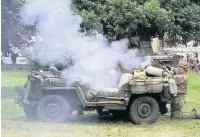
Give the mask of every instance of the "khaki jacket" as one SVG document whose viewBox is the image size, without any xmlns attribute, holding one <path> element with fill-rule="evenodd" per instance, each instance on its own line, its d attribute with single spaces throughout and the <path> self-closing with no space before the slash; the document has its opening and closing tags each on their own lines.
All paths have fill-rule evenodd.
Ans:
<svg viewBox="0 0 200 137">
<path fill-rule="evenodd" d="M 174 78 L 177 85 L 178 94 L 187 94 L 187 89 L 188 81 L 187 74 L 182 74 L 180 75 L 175 75 Z"/>
</svg>

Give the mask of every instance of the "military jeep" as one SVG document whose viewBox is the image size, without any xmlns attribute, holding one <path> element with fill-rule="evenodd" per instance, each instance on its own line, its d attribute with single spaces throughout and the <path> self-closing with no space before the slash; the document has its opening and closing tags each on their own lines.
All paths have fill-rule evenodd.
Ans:
<svg viewBox="0 0 200 137">
<path fill-rule="evenodd" d="M 22 107 L 23 107 L 25 114 L 29 117 L 35 117 L 41 121 L 58 122 L 64 122 L 68 117 L 74 110 L 81 110 L 85 111 L 92 110 L 96 109 L 99 115 L 106 114 L 113 116 L 124 117 L 128 117 L 133 123 L 137 124 L 146 123 L 150 124 L 156 121 L 160 113 L 162 114 L 166 113 L 166 104 L 171 102 L 171 94 L 169 90 L 169 86 L 168 77 L 162 74 L 154 75 L 146 73 L 148 72 L 143 71 L 145 75 L 142 76 L 136 75 L 137 71 L 133 72 L 133 74 L 123 74 L 119 82 L 118 88 L 105 89 L 101 91 L 91 91 L 88 89 L 78 85 L 66 86 L 66 82 L 60 78 L 58 71 L 53 71 L 49 69 L 45 70 L 36 70 L 31 72 L 24 87 L 24 90 L 19 92 L 17 97 L 15 103 Z"/>
</svg>

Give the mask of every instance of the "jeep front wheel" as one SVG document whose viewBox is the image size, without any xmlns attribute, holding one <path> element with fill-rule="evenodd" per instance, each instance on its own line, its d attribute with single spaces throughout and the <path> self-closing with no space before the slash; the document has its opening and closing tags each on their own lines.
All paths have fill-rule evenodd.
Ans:
<svg viewBox="0 0 200 137">
<path fill-rule="evenodd" d="M 38 119 L 42 121 L 49 122 L 57 122 L 55 123 L 65 122 L 69 114 L 70 109 L 69 104 L 64 97 L 57 95 L 47 95 L 42 98 L 37 106 L 36 111 Z"/>
<path fill-rule="evenodd" d="M 134 100 L 133 101 L 130 106 L 129 111 L 130 120 L 134 123 L 137 124 L 145 123 L 150 124 L 154 122 L 158 119 L 159 113 L 159 107 L 158 103 L 154 98 L 146 96 L 142 96 L 144 97 L 139 97 Z"/>
</svg>

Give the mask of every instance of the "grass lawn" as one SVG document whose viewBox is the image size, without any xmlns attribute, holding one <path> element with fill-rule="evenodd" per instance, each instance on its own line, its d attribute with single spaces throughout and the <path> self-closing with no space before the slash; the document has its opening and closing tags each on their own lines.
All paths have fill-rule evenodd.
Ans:
<svg viewBox="0 0 200 137">
<path fill-rule="evenodd" d="M 73 116 L 69 118 L 67 122 L 62 124 L 44 123 L 33 120 L 27 118 L 23 112 L 22 108 L 15 105 L 13 99 L 9 98 L 3 98 L 1 102 L 2 104 L 2 137 L 36 137 L 34 136 L 42 137 L 94 137 L 98 136 L 99 137 L 170 137 L 200 137 L 200 120 L 184 120 L 170 119 L 169 115 L 165 116 L 160 116 L 158 121 L 151 125 L 135 125 L 128 121 L 118 120 L 111 118 L 101 118 L 100 120 L 95 112 L 84 112 L 85 115 L 80 117 Z M 192 110 L 195 106 L 200 112 L 200 78 L 194 74 L 190 74 L 188 92 L 187 102 L 185 106 L 185 110 Z M 12 87 L 18 85 L 23 86 L 26 80 L 28 72 L 16 71 L 18 72 L 6 72 L 2 72 L 2 87 Z"/>
<path fill-rule="evenodd" d="M 1 81 L 2 87 L 18 86 L 23 86 L 27 78 L 27 75 L 31 72 L 25 71 L 4 71 L 2 72 Z"/>
<path fill-rule="evenodd" d="M 27 77 L 27 75 L 31 72 L 25 71 L 4 71 L 2 72 L 1 81 L 1 90 L 2 98 L 9 97 L 14 97 L 16 93 L 16 91 L 19 87 L 23 87 L 26 81 Z"/>
</svg>

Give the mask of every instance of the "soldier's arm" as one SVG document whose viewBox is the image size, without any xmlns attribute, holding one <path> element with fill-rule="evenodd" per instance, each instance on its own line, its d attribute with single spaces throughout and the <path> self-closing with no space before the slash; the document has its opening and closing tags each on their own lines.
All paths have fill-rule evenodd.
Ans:
<svg viewBox="0 0 200 137">
<path fill-rule="evenodd" d="M 171 67 L 170 66 L 170 71 L 165 65 L 163 68 L 164 71 L 172 75 L 175 75 L 177 71 L 177 68 Z"/>
<path fill-rule="evenodd" d="M 177 84 L 181 84 L 185 82 L 186 78 L 182 75 L 176 75 L 175 74 L 174 79 L 176 83 Z"/>
</svg>

